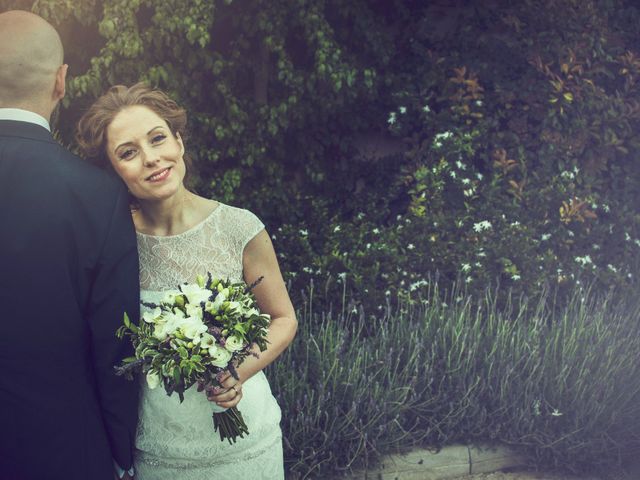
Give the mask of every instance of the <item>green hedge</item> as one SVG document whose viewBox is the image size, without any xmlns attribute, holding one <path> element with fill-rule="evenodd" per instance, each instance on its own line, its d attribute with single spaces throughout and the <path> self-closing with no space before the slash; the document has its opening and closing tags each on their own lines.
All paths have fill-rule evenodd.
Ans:
<svg viewBox="0 0 640 480">
<path fill-rule="evenodd" d="M 317 311 L 312 300 L 323 291 L 312 292 L 300 316 L 300 329 L 295 343 L 267 370 L 271 386 L 282 408 L 285 445 L 285 460 L 290 478 L 325 478 L 338 473 L 374 466 L 383 454 L 418 446 L 436 447 L 454 443 L 491 441 L 512 446 L 526 456 L 533 467 L 593 473 L 594 469 L 612 472 L 640 448 L 640 303 L 634 300 L 621 303 L 615 295 L 599 296 L 588 289 L 576 290 L 564 308 L 548 309 L 553 302 L 548 293 L 529 301 L 488 289 L 480 299 L 458 289 L 444 294 L 435 288 L 421 290 L 413 303 L 403 303 L 366 322 L 361 306 L 342 307 L 333 311 Z M 497 295 L 506 295 L 507 310 L 497 308 Z"/>
<path fill-rule="evenodd" d="M 32 8 L 53 22 L 61 32 L 72 72 L 60 125 L 62 138 L 70 143 L 74 124 L 87 104 L 110 85 L 145 80 L 164 89 L 189 109 L 192 133 L 187 143 L 199 168 L 199 192 L 253 210 L 263 218 L 275 239 L 280 260 L 296 297 L 312 278 L 319 282 L 328 275 L 346 280 L 347 296 L 367 303 L 368 312 L 384 307 L 385 299 L 421 287 L 432 274 L 449 283 L 461 275 L 473 291 L 495 281 L 531 295 L 553 281 L 569 292 L 576 282 L 597 279 L 601 287 L 635 287 L 640 238 L 638 149 L 640 144 L 639 56 L 635 53 L 640 26 L 640 11 L 631 0 L 551 0 L 442 2 L 358 0 L 347 2 L 336 0 L 167 0 L 115 0 L 70 2 L 66 0 L 0 0 L 0 8 Z M 369 158 L 361 152 L 362 138 L 377 138 L 406 147 L 393 154 Z"/>
</svg>

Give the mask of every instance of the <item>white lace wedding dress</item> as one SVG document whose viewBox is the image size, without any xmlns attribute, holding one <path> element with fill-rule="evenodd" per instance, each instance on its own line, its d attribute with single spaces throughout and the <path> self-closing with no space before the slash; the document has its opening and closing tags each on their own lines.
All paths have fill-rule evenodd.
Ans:
<svg viewBox="0 0 640 480">
<path fill-rule="evenodd" d="M 281 413 L 264 374 L 259 372 L 243 384 L 243 397 L 238 405 L 250 432 L 233 445 L 221 440 L 213 428 L 212 405 L 203 392 L 197 392 L 195 386 L 187 390 L 181 405 L 177 395 L 167 396 L 162 386 L 151 391 L 142 381 L 136 444 L 135 467 L 137 480 L 213 480 L 234 478 L 271 480 L 284 478 L 283 463 L 282 437 L 279 425 Z M 184 233 L 173 236 L 161 237 L 138 234 L 138 245 L 140 261 L 141 298 L 148 302 L 159 301 L 161 291 L 174 288 L 181 283 L 194 281 L 197 274 L 209 272 L 215 277 L 239 281 L 243 280 L 242 257 L 244 246 L 265 226 L 251 212 L 220 203 L 205 220 Z"/>
</svg>

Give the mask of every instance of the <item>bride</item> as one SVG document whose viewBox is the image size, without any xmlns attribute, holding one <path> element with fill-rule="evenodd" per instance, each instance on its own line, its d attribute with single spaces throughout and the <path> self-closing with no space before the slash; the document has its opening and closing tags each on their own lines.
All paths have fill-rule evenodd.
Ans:
<svg viewBox="0 0 640 480">
<path fill-rule="evenodd" d="M 167 396 L 161 388 L 151 390 L 145 383 L 141 388 L 135 458 L 136 478 L 140 480 L 209 480 L 220 478 L 284 479 L 282 436 L 279 425 L 281 413 L 262 370 L 279 356 L 294 338 L 297 326 L 294 310 L 285 287 L 270 238 L 260 220 L 251 212 L 198 196 L 184 186 L 188 160 L 184 147 L 186 112 L 164 93 L 140 83 L 130 87 L 114 86 L 95 102 L 80 120 L 77 132 L 77 140 L 86 158 L 102 167 L 111 168 L 123 179 L 130 193 L 139 252 L 141 299 L 151 302 L 159 300 L 161 292 L 185 282 L 193 282 L 197 274 L 209 272 L 215 277 L 251 283 L 263 275 L 263 281 L 253 290 L 261 311 L 271 315 L 268 349 L 255 358 L 250 356 L 237 369 L 239 381 L 226 374 L 222 388 L 199 393 L 194 387 L 187 390 L 182 405 L 176 395 Z M 226 409 L 237 405 L 251 433 L 232 445 L 221 441 L 212 424 L 211 401 Z"/>
</svg>

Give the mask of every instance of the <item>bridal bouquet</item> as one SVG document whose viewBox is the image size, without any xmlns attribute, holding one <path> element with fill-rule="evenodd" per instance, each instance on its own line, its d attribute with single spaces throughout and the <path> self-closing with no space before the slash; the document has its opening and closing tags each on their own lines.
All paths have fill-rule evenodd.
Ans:
<svg viewBox="0 0 640 480">
<path fill-rule="evenodd" d="M 145 309 L 139 326 L 132 324 L 125 312 L 124 323 L 117 331 L 118 338 L 129 336 L 135 349 L 135 356 L 127 358 L 116 369 L 117 374 L 133 379 L 133 373 L 140 372 L 145 374 L 149 388 L 155 388 L 162 384 L 168 395 L 177 393 L 182 403 L 185 390 L 196 384 L 199 392 L 209 387 L 221 386 L 219 379 L 222 372 L 227 371 L 238 380 L 235 368 L 249 355 L 257 355 L 250 350 L 255 343 L 263 352 L 267 347 L 267 335 L 270 318 L 268 314 L 261 314 L 251 291 L 262 279 L 249 286 L 244 283 L 234 283 L 212 278 L 209 273 L 207 277 L 198 276 L 195 284 L 184 283 L 175 290 L 166 291 L 158 304 L 142 302 Z M 241 414 L 236 407 L 224 409 L 212 404 L 219 409 L 213 413 L 214 430 L 219 432 L 221 438 L 235 444 L 236 438 L 249 433 Z"/>
</svg>

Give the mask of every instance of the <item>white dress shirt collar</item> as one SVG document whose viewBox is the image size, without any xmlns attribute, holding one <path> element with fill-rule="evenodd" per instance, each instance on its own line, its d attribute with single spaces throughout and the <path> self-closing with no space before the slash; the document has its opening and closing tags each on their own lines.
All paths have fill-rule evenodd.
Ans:
<svg viewBox="0 0 640 480">
<path fill-rule="evenodd" d="M 36 124 L 41 126 L 51 132 L 50 124 L 45 118 L 38 114 L 30 111 L 16 108 L 0 108 L 0 120 L 7 120 L 18 121 Z"/>
</svg>

